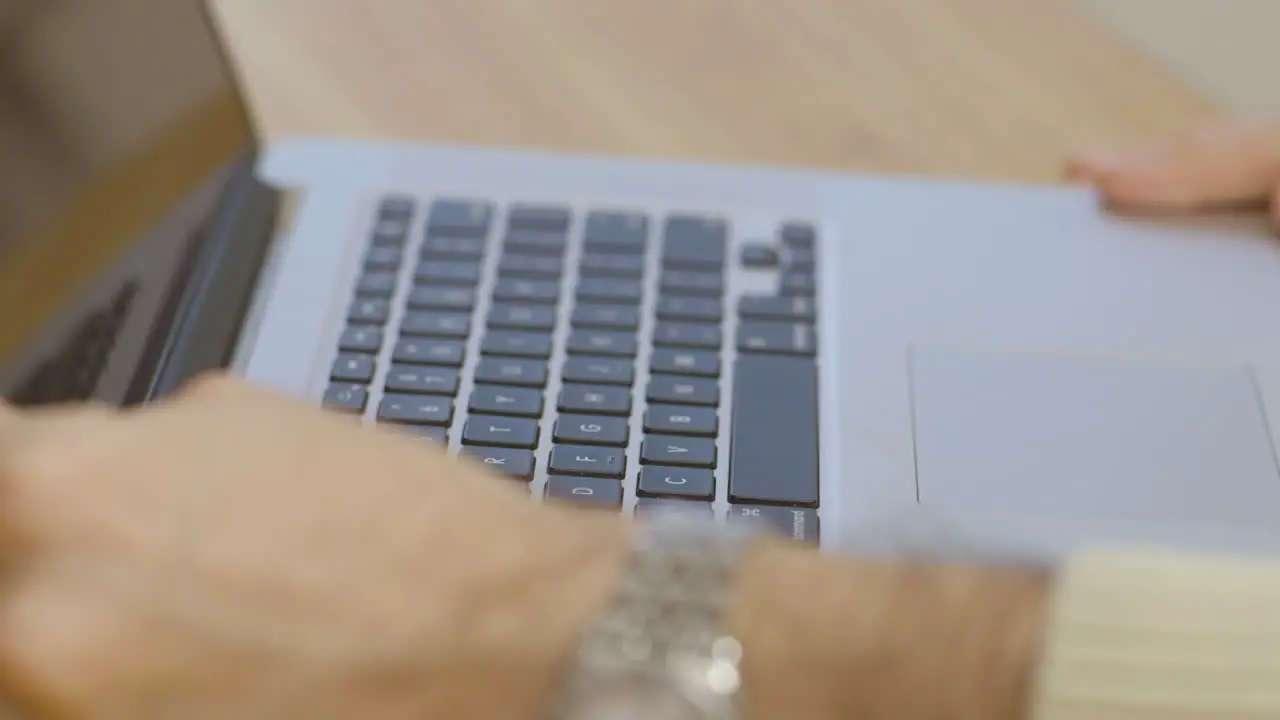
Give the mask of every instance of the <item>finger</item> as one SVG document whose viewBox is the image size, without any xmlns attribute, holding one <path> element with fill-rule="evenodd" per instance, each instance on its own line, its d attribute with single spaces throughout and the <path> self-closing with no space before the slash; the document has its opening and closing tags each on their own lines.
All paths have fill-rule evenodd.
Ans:
<svg viewBox="0 0 1280 720">
<path fill-rule="evenodd" d="M 1280 126 L 1233 125 L 1209 129 L 1154 146 L 1123 151 L 1094 151 L 1075 156 L 1068 163 L 1067 172 L 1070 177 L 1095 184 L 1107 204 L 1122 208 L 1162 211 L 1193 211 L 1266 201 L 1280 181 Z"/>
</svg>

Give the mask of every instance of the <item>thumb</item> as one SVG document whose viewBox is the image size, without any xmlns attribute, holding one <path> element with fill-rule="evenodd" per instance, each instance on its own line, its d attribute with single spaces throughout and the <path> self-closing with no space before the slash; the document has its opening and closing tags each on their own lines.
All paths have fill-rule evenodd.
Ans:
<svg viewBox="0 0 1280 720">
<path fill-rule="evenodd" d="M 1280 183 L 1280 125 L 1229 125 L 1210 128 L 1144 149 L 1128 151 L 1107 151 L 1083 153 L 1071 159 L 1068 165 L 1068 176 L 1094 184 L 1109 205 L 1136 210 L 1197 211 L 1269 200 Z"/>
</svg>

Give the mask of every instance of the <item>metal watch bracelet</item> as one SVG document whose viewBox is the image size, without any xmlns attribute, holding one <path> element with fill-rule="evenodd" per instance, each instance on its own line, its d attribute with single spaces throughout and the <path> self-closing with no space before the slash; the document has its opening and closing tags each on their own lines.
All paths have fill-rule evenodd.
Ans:
<svg viewBox="0 0 1280 720">
<path fill-rule="evenodd" d="M 637 524 L 636 540 L 612 604 L 584 636 L 574 663 L 548 720 L 636 720 L 654 718 L 669 720 L 737 720 L 740 716 L 740 665 L 743 649 L 739 641 L 724 631 L 724 619 L 740 557 L 760 531 L 755 523 L 718 523 L 683 511 L 650 514 Z"/>
</svg>

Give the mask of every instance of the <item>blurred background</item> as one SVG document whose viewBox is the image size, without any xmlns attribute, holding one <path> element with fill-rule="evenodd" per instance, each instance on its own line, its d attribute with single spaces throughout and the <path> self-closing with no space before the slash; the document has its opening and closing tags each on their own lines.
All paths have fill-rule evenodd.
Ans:
<svg viewBox="0 0 1280 720">
<path fill-rule="evenodd" d="M 80 187 L 139 148 L 182 115 L 217 95 L 225 87 L 212 38 L 203 23 L 199 0 L 0 0 L 0 257 Z M 1280 3 L 1275 0 L 1074 0 L 1130 41 L 1135 42 L 1227 108 L 1246 114 L 1280 114 L 1280 94 L 1266 90 L 1275 87 L 1280 50 L 1274 31 L 1280 26 Z M 121 34 L 131 42 L 118 43 Z"/>
</svg>

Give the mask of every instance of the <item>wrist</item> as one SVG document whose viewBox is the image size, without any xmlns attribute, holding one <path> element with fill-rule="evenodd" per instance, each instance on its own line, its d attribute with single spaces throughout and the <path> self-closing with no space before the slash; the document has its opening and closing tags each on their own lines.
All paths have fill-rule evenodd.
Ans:
<svg viewBox="0 0 1280 720">
<path fill-rule="evenodd" d="M 1046 574 L 995 568 L 893 565 L 832 556 L 788 544 L 768 542 L 751 554 L 741 571 L 736 602 L 729 616 L 730 629 L 744 642 L 744 704 L 750 717 L 946 717 L 996 720 L 1028 718 L 1032 687 L 1043 637 L 1051 580 Z"/>
<path fill-rule="evenodd" d="M 624 559 L 630 548 L 630 524 L 618 517 L 563 508 L 530 506 L 532 522 L 527 532 L 515 533 L 512 538 L 527 547 L 526 560 L 514 563 L 486 581 L 464 583 L 468 590 L 456 600 L 461 605 L 445 644 L 427 653 L 434 661 L 419 670 L 415 693 L 423 700 L 419 717 L 539 718 L 550 705 L 568 671 L 578 645 L 589 625 L 600 617 L 617 588 Z"/>
</svg>

